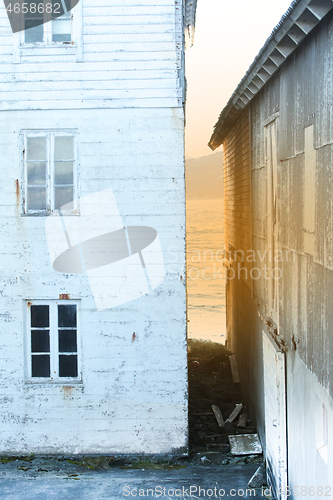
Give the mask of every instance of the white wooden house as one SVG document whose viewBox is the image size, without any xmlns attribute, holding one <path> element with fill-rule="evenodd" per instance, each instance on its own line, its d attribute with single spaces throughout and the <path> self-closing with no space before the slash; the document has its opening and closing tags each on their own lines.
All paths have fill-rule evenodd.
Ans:
<svg viewBox="0 0 333 500">
<path fill-rule="evenodd" d="M 195 3 L 188 0 L 80 0 L 72 10 L 58 19 L 13 34 L 4 5 L 0 4 L 0 177 L 0 245 L 1 251 L 0 328 L 0 454 L 52 453 L 85 454 L 187 453 L 187 383 L 185 271 L 184 108 L 184 37 L 192 37 L 195 15 Z M 176 255 L 178 273 L 169 270 L 170 247 L 173 261 Z M 103 259 L 112 245 L 113 257 Z M 22 16 L 27 28 L 32 19 Z"/>
<path fill-rule="evenodd" d="M 295 0 L 263 47 L 220 115 L 210 141 L 211 148 L 215 149 L 223 143 L 225 224 L 227 280 L 227 323 L 228 345 L 236 354 L 244 399 L 257 426 L 266 455 L 267 475 L 275 499 L 318 498 L 332 495 L 333 487 L 333 342 L 333 213 L 332 209 L 333 191 L 332 161 L 333 147 L 332 111 L 333 107 L 332 67 L 333 55 L 333 0 Z"/>
</svg>

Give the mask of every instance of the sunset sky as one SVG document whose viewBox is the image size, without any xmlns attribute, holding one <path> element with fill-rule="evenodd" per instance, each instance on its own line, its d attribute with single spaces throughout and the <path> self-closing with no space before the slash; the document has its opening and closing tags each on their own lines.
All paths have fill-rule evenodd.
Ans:
<svg viewBox="0 0 333 500">
<path fill-rule="evenodd" d="M 186 67 L 188 84 L 187 105 L 186 150 L 186 158 L 195 158 L 213 153 L 207 144 L 219 114 L 277 23 L 290 5 L 291 0 L 198 0 L 196 30 L 194 46 L 186 51 Z"/>
</svg>

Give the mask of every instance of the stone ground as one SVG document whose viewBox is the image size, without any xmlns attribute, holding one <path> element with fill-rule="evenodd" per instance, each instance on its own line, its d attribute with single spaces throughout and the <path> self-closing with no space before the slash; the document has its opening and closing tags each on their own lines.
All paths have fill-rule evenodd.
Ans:
<svg viewBox="0 0 333 500">
<path fill-rule="evenodd" d="M 219 407 L 225 420 L 231 414 L 236 404 L 242 402 L 239 384 L 233 384 L 227 350 L 222 345 L 189 340 L 189 436 L 190 456 L 177 459 L 171 459 L 167 457 L 84 457 L 72 459 L 68 457 L 40 457 L 0 458 L 0 500 L 103 500 L 143 498 L 179 499 L 216 498 L 265 498 L 265 489 L 249 489 L 248 482 L 263 460 L 261 455 L 252 455 L 244 457 L 231 455 L 228 438 L 228 434 L 249 433 L 256 432 L 249 421 L 246 429 L 238 429 L 236 421 L 226 429 L 219 427 L 211 408 L 212 403 Z"/>
<path fill-rule="evenodd" d="M 133 498 L 160 498 L 164 500 L 168 500 L 176 498 L 180 500 L 203 498 L 265 498 L 261 489 L 251 489 L 246 485 L 257 467 L 255 464 L 236 465 L 196 465 L 190 464 L 181 468 L 153 470 L 148 468 L 140 469 L 124 468 L 120 466 L 104 469 L 92 470 L 82 466 L 69 463 L 65 460 L 58 460 L 54 458 L 37 458 L 27 462 L 20 460 L 0 465 L 0 499 L 7 500 L 106 500 Z"/>
</svg>

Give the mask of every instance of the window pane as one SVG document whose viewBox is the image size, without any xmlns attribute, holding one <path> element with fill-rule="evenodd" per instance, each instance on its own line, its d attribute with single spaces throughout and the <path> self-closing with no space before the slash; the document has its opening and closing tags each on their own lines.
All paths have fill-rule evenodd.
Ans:
<svg viewBox="0 0 333 500">
<path fill-rule="evenodd" d="M 32 160 L 46 161 L 46 137 L 28 137 L 27 140 L 27 159 L 31 161 Z"/>
<path fill-rule="evenodd" d="M 59 330 L 59 352 L 77 352 L 77 334 L 76 330 Z"/>
<path fill-rule="evenodd" d="M 76 377 L 78 376 L 77 355 L 59 355 L 59 377 Z"/>
<path fill-rule="evenodd" d="M 42 23 L 40 19 L 25 19 L 25 43 L 34 43 L 43 42 L 44 38 L 44 25 L 42 24 L 37 25 L 38 23 Z"/>
<path fill-rule="evenodd" d="M 31 315 L 31 327 L 34 328 L 42 328 L 49 327 L 49 306 L 47 305 L 31 305 L 30 309 Z"/>
<path fill-rule="evenodd" d="M 28 184 L 37 185 L 46 185 L 46 163 L 44 162 L 28 162 L 27 167 L 28 171 L 27 174 Z"/>
<path fill-rule="evenodd" d="M 57 34 L 53 33 L 52 37 L 52 41 L 55 42 L 71 42 L 71 34 L 64 34 L 66 33 L 61 34 Z"/>
<path fill-rule="evenodd" d="M 32 358 L 32 377 L 50 377 L 50 356 L 48 355 L 33 355 Z"/>
<path fill-rule="evenodd" d="M 73 202 L 74 195 L 74 191 L 73 187 L 55 187 L 55 209 L 59 209 L 63 206 L 69 203 Z M 73 210 L 74 206 L 73 203 L 71 208 Z"/>
<path fill-rule="evenodd" d="M 70 12 L 69 12 L 64 16 L 63 16 L 52 22 L 52 41 L 59 42 L 70 42 L 71 40 L 71 21 Z"/>
<path fill-rule="evenodd" d="M 30 187 L 28 188 L 27 199 L 27 206 L 28 210 L 35 211 L 46 211 L 46 188 L 44 187 L 42 188 Z"/>
<path fill-rule="evenodd" d="M 69 162 L 65 161 L 67 162 L 55 162 L 55 185 L 64 184 L 69 184 L 73 185 L 73 179 L 74 181 L 73 174 L 73 170 L 74 166 L 73 162 Z"/>
<path fill-rule="evenodd" d="M 76 306 L 77 305 L 74 304 L 70 305 L 58 305 L 58 327 L 76 327 L 77 325 L 77 321 Z"/>
<path fill-rule="evenodd" d="M 54 151 L 54 159 L 57 160 L 73 160 L 74 158 L 74 140 L 73 136 L 57 136 L 54 140 L 55 144 L 54 145 L 55 150 Z"/>
<path fill-rule="evenodd" d="M 31 335 L 31 351 L 35 353 L 48 352 L 50 352 L 50 341 L 49 330 L 32 330 Z"/>
</svg>

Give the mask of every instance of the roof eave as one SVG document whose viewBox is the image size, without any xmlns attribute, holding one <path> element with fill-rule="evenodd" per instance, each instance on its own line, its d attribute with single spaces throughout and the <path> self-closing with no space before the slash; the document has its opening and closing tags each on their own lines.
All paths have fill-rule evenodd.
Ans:
<svg viewBox="0 0 333 500">
<path fill-rule="evenodd" d="M 313 29 L 333 8 L 333 0 L 294 0 L 288 10 L 277 25 L 234 92 L 220 115 L 216 124 L 208 146 L 213 150 L 217 149 L 223 142 L 228 132 L 243 110 L 251 101 L 259 91 L 272 77 L 284 62 L 297 48 L 304 40 Z"/>
<path fill-rule="evenodd" d="M 193 46 L 194 40 L 195 28 L 196 16 L 197 0 L 185 0 L 184 25 L 185 23 L 185 38 L 186 48 Z"/>
</svg>

